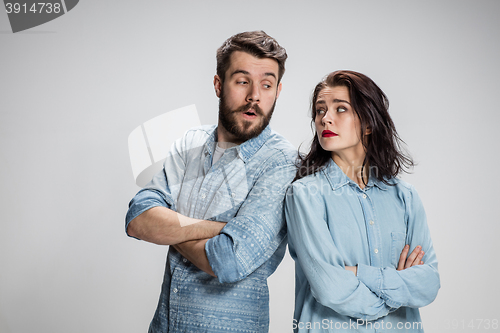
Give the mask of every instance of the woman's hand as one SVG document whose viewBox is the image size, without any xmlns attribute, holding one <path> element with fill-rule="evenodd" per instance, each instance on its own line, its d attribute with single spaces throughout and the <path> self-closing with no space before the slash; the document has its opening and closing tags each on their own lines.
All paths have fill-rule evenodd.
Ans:
<svg viewBox="0 0 500 333">
<path fill-rule="evenodd" d="M 422 251 L 420 245 L 415 248 L 408 257 L 409 245 L 405 245 L 401 253 L 399 261 L 397 270 L 403 270 L 410 267 L 423 264 L 425 263 L 421 260 L 426 252 Z M 345 266 L 345 270 L 351 271 L 357 277 L 357 266 Z"/>
<path fill-rule="evenodd" d="M 409 256 L 407 257 L 409 249 L 409 245 L 405 245 L 401 253 L 398 265 L 397 270 L 403 270 L 410 267 L 418 265 L 422 265 L 423 263 L 422 259 L 425 253 L 421 250 L 422 248 L 420 245 L 416 247 L 415 248 Z"/>
<path fill-rule="evenodd" d="M 357 266 L 345 266 L 345 270 L 352 271 L 350 272 L 354 273 L 355 276 L 357 276 Z"/>
</svg>

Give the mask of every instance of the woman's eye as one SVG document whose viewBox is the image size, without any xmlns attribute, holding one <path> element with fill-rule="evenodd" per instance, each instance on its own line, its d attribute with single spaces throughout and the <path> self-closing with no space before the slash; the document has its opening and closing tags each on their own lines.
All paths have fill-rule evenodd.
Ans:
<svg viewBox="0 0 500 333">
<path fill-rule="evenodd" d="M 321 115 L 325 114 L 325 110 L 321 109 L 317 109 L 316 112 L 317 115 Z"/>
<path fill-rule="evenodd" d="M 348 110 L 344 107 L 338 107 L 337 110 L 337 112 L 345 112 Z"/>
</svg>

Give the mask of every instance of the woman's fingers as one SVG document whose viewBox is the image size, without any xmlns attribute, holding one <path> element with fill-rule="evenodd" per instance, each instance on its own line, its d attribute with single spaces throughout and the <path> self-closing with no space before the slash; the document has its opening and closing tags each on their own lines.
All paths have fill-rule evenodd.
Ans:
<svg viewBox="0 0 500 333">
<path fill-rule="evenodd" d="M 415 248 L 409 256 L 408 255 L 409 249 L 409 245 L 405 245 L 400 255 L 397 270 L 401 270 L 414 266 L 418 265 L 422 265 L 425 263 L 421 260 L 425 254 L 425 252 L 421 250 L 422 248 L 420 245 L 416 247 Z"/>
<path fill-rule="evenodd" d="M 422 263 L 423 264 L 422 260 L 421 260 L 423 257 L 425 253 L 423 252 L 425 251 L 420 251 L 420 253 L 419 253 L 414 261 L 411 266 L 421 265 L 420 264 Z"/>
<path fill-rule="evenodd" d="M 420 263 L 421 259 L 424 256 L 422 255 L 418 260 L 418 256 L 420 255 L 421 250 L 421 246 L 420 245 L 416 247 L 415 248 L 407 259 L 405 265 L 405 269 L 413 266 L 419 263 Z"/>
<path fill-rule="evenodd" d="M 405 246 L 402 251 L 400 255 L 399 261 L 398 265 L 397 270 L 402 270 L 405 268 L 405 264 L 409 249 L 409 245 L 405 245 Z"/>
</svg>

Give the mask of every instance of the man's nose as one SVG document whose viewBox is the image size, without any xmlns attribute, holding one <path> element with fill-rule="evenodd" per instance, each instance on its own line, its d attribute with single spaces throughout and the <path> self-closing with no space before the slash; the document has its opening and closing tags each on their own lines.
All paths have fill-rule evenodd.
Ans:
<svg viewBox="0 0 500 333">
<path fill-rule="evenodd" d="M 260 101 L 260 93 L 258 85 L 252 83 L 249 87 L 249 91 L 247 97 L 247 101 L 256 103 Z"/>
</svg>

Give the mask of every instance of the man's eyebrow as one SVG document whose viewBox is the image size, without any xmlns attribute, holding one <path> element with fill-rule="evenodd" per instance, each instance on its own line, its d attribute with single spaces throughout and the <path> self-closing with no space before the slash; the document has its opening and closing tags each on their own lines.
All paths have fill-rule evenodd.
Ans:
<svg viewBox="0 0 500 333">
<path fill-rule="evenodd" d="M 275 78 L 276 80 L 276 76 L 275 73 L 271 72 L 268 72 L 263 75 L 265 76 L 271 76 Z"/>
<path fill-rule="evenodd" d="M 235 75 L 236 74 L 242 74 L 247 75 L 251 74 L 247 71 L 243 70 L 235 70 L 232 74 L 231 72 L 231 76 Z"/>
<path fill-rule="evenodd" d="M 247 71 L 238 69 L 231 74 L 231 76 L 238 74 L 250 75 L 251 74 Z M 262 76 L 271 76 L 275 78 L 275 79 L 277 78 L 275 73 L 271 72 L 267 72 Z"/>
</svg>

